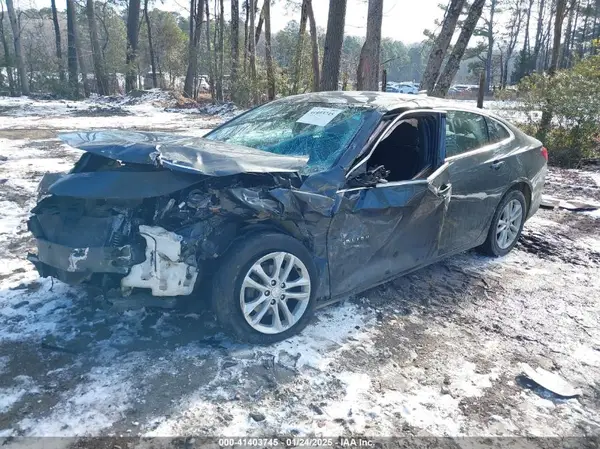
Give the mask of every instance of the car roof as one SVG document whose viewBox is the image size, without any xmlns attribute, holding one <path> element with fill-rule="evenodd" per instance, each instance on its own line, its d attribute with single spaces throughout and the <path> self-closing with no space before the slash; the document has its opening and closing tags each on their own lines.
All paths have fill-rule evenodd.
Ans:
<svg viewBox="0 0 600 449">
<path fill-rule="evenodd" d="M 422 95 L 406 94 L 391 92 L 369 91 L 328 91 L 326 92 L 315 92 L 287 97 L 275 101 L 286 101 L 302 103 L 308 102 L 334 104 L 343 104 L 357 106 L 370 106 L 384 113 L 402 109 L 406 110 L 423 108 L 428 109 L 443 109 L 447 108 L 458 109 L 495 117 L 495 115 L 484 109 L 478 109 L 464 102 L 433 97 Z"/>
</svg>

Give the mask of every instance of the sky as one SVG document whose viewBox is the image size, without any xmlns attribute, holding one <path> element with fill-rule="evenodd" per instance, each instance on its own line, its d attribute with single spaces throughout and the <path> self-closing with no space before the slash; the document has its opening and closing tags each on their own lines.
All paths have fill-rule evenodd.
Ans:
<svg viewBox="0 0 600 449">
<path fill-rule="evenodd" d="M 406 43 L 420 42 L 424 39 L 423 30 L 427 28 L 433 29 L 435 19 L 439 19 L 443 16 L 443 12 L 438 6 L 440 0 L 384 0 L 384 10 L 382 30 L 382 36 L 400 40 Z M 352 35 L 365 35 L 366 31 L 367 13 L 368 5 L 366 0 L 348 0 L 347 8 L 345 33 Z M 299 13 L 291 12 L 287 14 L 284 7 L 285 1 L 280 1 L 273 6 L 273 26 L 280 30 L 288 21 L 294 19 L 298 20 Z M 325 29 L 327 24 L 329 0 L 313 0 L 313 6 L 317 26 Z"/>
<path fill-rule="evenodd" d="M 424 39 L 423 30 L 427 28 L 433 29 L 435 19 L 441 19 L 443 12 L 438 6 L 440 0 L 384 0 L 384 12 L 382 30 L 383 37 L 388 37 L 408 43 L 420 42 Z M 347 8 L 345 33 L 349 35 L 365 35 L 366 31 L 367 11 L 368 5 L 366 0 L 348 0 Z M 299 20 L 299 9 L 286 8 L 287 0 L 275 0 L 272 4 L 272 28 L 275 32 L 281 30 L 289 20 Z M 313 0 L 313 6 L 317 26 L 326 30 L 329 0 Z M 158 8 L 187 14 L 189 2 L 185 0 L 154 0 L 154 6 Z M 50 0 L 16 0 L 15 3 L 20 7 L 50 7 Z M 66 0 L 56 0 L 57 6 L 60 11 L 66 9 Z M 229 12 L 229 1 L 225 1 L 226 8 Z M 262 8 L 262 0 L 258 3 Z M 211 0 L 211 7 L 215 4 Z"/>
</svg>

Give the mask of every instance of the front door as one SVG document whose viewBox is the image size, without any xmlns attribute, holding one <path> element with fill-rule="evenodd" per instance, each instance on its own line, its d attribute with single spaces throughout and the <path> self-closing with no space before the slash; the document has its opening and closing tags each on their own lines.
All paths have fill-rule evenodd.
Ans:
<svg viewBox="0 0 600 449">
<path fill-rule="evenodd" d="M 328 233 L 328 253 L 332 296 L 364 290 L 432 260 L 438 255 L 438 245 L 452 189 L 448 181 L 447 165 L 443 165 L 426 179 L 385 183 L 370 187 L 343 190 L 337 193 L 342 196 L 339 209 L 333 218 Z"/>
</svg>

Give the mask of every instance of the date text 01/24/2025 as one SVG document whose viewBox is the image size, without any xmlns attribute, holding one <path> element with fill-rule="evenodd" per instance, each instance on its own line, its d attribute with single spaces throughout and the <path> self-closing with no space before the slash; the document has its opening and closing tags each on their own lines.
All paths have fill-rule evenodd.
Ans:
<svg viewBox="0 0 600 449">
<path fill-rule="evenodd" d="M 253 438 L 220 438 L 217 444 L 221 447 L 242 447 L 265 448 L 281 446 L 286 447 L 332 447 L 336 446 L 347 447 L 374 447 L 374 442 L 368 439 L 362 438 L 343 437 L 335 438 L 312 438 L 308 437 L 304 438 L 300 437 L 270 438 L 261 438 L 255 437 Z"/>
</svg>

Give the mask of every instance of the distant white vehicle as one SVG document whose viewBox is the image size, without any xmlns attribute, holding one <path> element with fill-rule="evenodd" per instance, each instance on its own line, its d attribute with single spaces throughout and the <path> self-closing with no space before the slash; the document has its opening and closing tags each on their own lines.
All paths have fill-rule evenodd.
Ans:
<svg viewBox="0 0 600 449">
<path fill-rule="evenodd" d="M 389 92 L 409 94 L 419 94 L 419 85 L 415 83 L 411 82 L 388 82 L 386 85 L 386 91 Z"/>
<path fill-rule="evenodd" d="M 396 83 L 396 91 L 400 93 L 411 94 L 418 94 L 419 92 L 419 86 L 412 82 L 399 82 L 401 83 Z"/>
<path fill-rule="evenodd" d="M 452 87 L 452 88 L 459 92 L 471 90 L 476 89 L 478 89 L 479 86 L 477 85 L 461 84 L 457 84 L 453 86 Z"/>
</svg>

